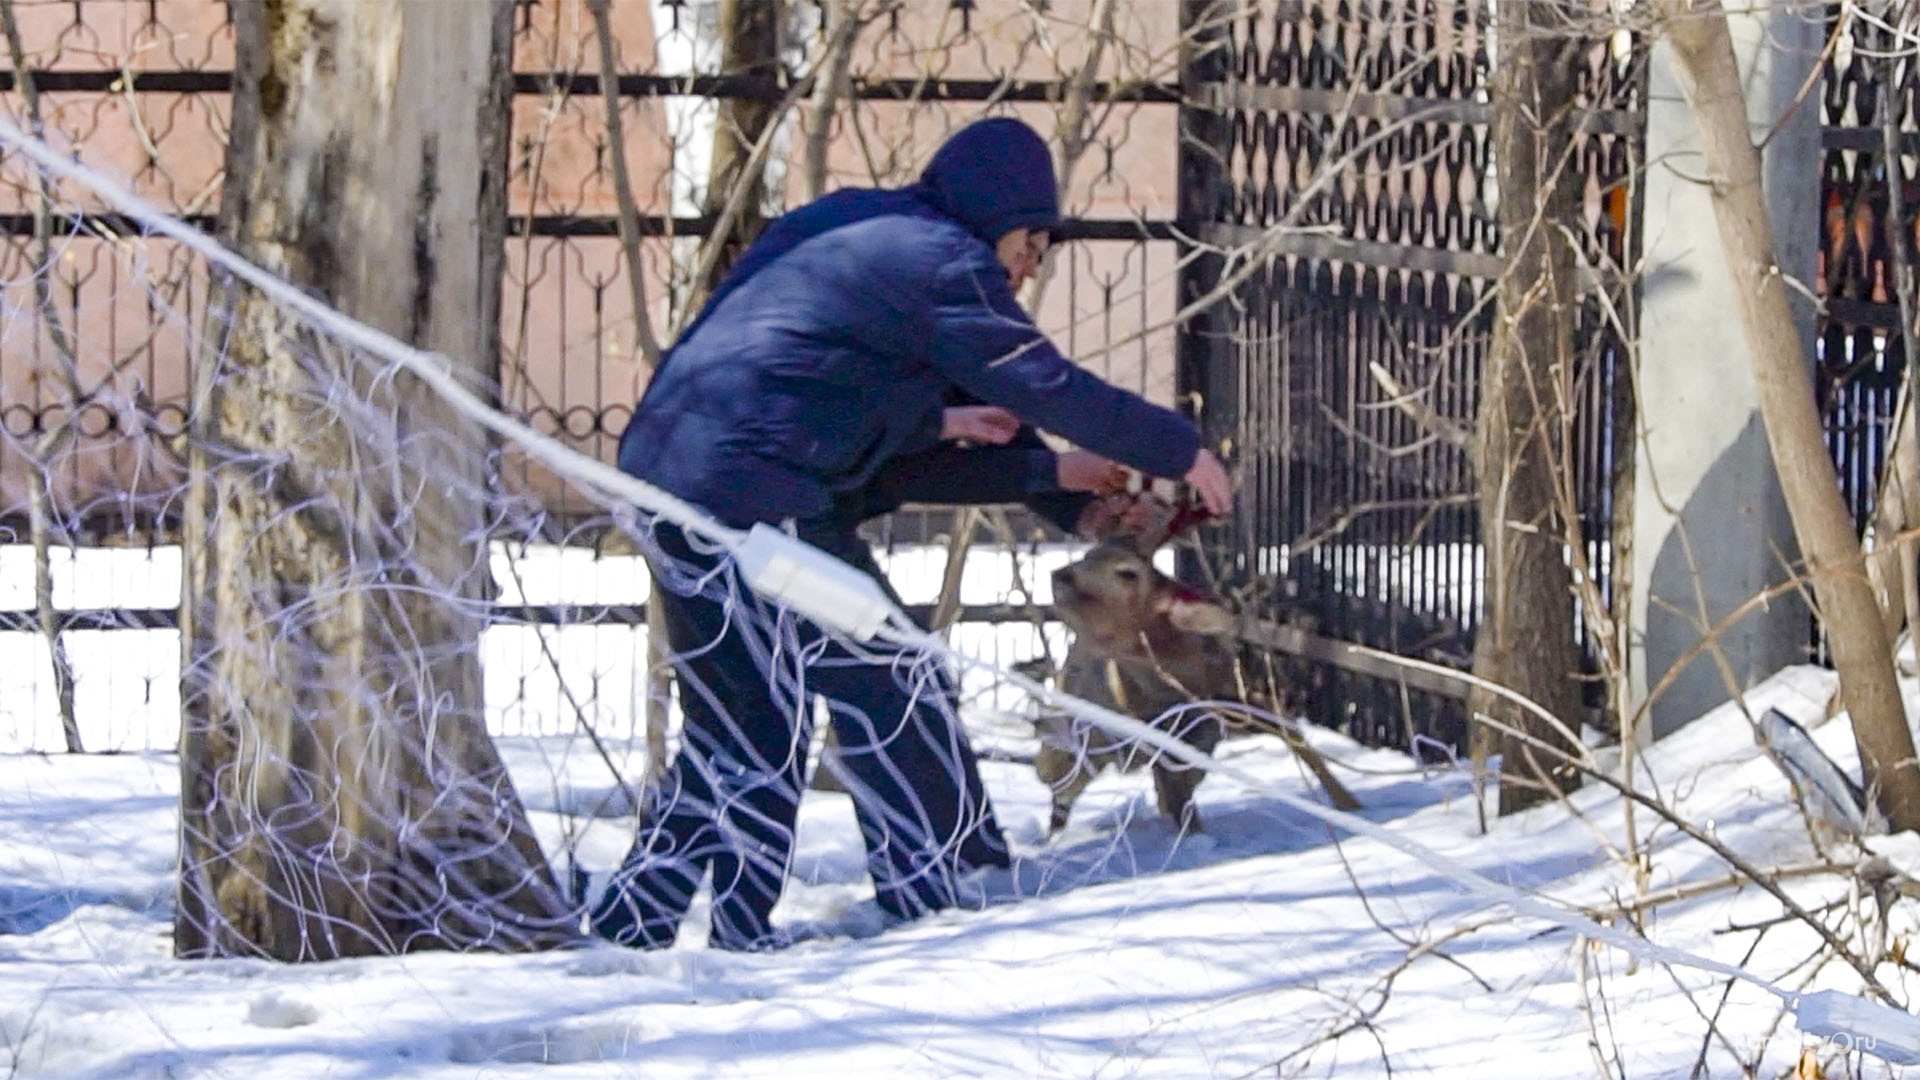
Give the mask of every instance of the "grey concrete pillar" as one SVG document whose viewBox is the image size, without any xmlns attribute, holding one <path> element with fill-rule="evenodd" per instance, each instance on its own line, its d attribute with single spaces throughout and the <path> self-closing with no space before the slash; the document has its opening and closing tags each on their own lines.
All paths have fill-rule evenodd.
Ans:
<svg viewBox="0 0 1920 1080">
<path fill-rule="evenodd" d="M 1639 403 L 1631 558 L 1631 677 L 1637 703 L 1700 641 L 1699 621 L 1712 625 L 1770 586 L 1785 580 L 1798 550 L 1771 460 L 1698 147 L 1697 125 L 1675 81 L 1671 54 L 1663 44 L 1653 52 L 1648 118 L 1644 240 L 1646 259 L 1638 366 Z M 1811 286 L 1815 274 L 1819 216 L 1819 83 L 1796 108 L 1794 102 L 1824 43 L 1818 6 L 1779 3 L 1729 15 L 1755 142 L 1766 139 L 1762 164 L 1781 271 Z M 1808 654 L 1809 612 L 1790 594 L 1739 620 L 1719 639 L 1721 651 L 1742 689 Z M 1663 735 L 1731 697 L 1714 658 L 1704 653 L 1688 665 L 1651 708 L 1652 736 Z M 1797 302 L 1798 327 L 1811 365 L 1815 326 L 1811 302 Z"/>
</svg>

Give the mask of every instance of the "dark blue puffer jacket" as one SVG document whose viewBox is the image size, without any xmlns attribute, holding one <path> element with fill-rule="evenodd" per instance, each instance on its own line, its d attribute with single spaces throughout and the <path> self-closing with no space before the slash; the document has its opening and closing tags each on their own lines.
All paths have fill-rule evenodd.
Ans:
<svg viewBox="0 0 1920 1080">
<path fill-rule="evenodd" d="M 1011 119 L 982 120 L 955 135 L 936 154 L 919 183 L 902 190 L 847 190 L 830 195 L 778 219 L 755 241 L 657 370 L 621 440 L 619 467 L 739 526 L 755 521 L 814 520 L 833 515 L 835 495 L 859 490 L 891 458 L 932 448 L 938 441 L 943 395 L 952 385 L 1077 444 L 1155 476 L 1178 477 L 1190 469 L 1199 448 L 1197 432 L 1185 418 L 1104 383 L 1060 356 L 1018 305 L 992 245 L 1011 228 L 1052 228 L 1058 223 L 1058 199 L 1046 146 L 1030 128 Z"/>
</svg>

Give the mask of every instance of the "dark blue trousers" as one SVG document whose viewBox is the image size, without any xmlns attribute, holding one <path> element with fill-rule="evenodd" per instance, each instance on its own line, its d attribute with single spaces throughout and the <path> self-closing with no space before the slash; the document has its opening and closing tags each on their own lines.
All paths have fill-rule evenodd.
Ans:
<svg viewBox="0 0 1920 1080">
<path fill-rule="evenodd" d="M 648 793 L 638 837 L 591 917 L 595 933 L 622 944 L 654 948 L 669 945 L 703 876 L 713 875 L 712 943 L 719 948 L 752 949 L 777 945 L 769 919 L 789 871 L 799 798 L 805 786 L 813 697 L 826 699 L 839 749 L 839 775 L 852 796 L 880 908 L 893 917 L 909 918 L 953 905 L 955 876 L 977 866 L 1008 866 L 1008 849 L 982 789 L 976 761 L 955 713 L 955 689 L 943 666 L 914 659 L 856 654 L 803 619 L 785 616 L 753 597 L 721 558 L 695 550 L 675 527 L 661 524 L 655 541 L 675 570 L 655 577 L 687 584 L 690 569 L 705 575 L 693 596 L 662 583 L 649 602 L 661 603 L 679 682 L 683 723 L 681 747 L 661 783 Z M 884 581 L 866 545 L 849 529 L 802 529 L 802 537 Z"/>
</svg>

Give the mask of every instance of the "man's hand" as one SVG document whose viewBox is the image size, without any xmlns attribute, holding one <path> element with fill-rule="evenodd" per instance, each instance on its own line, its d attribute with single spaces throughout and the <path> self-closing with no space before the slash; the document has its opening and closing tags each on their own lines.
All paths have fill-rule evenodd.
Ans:
<svg viewBox="0 0 1920 1080">
<path fill-rule="evenodd" d="M 943 441 L 962 439 L 994 445 L 1003 445 L 1013 439 L 1020 427 L 1020 421 L 1011 412 L 996 406 L 962 406 L 944 408 L 940 436 Z"/>
<path fill-rule="evenodd" d="M 1072 492 L 1087 492 L 1102 496 L 1112 495 L 1125 490 L 1129 476 L 1127 468 L 1086 450 L 1070 450 L 1057 455 L 1057 482 L 1062 489 Z"/>
<path fill-rule="evenodd" d="M 1084 538 L 1096 541 L 1104 540 L 1116 535 L 1139 536 L 1147 534 L 1162 535 L 1176 511 L 1174 507 L 1150 492 L 1131 494 L 1122 492 L 1097 498 L 1086 507 L 1077 523 L 1076 533 Z"/>
<path fill-rule="evenodd" d="M 1216 517 L 1225 517 L 1231 512 L 1233 504 L 1233 487 L 1232 482 L 1218 458 L 1210 451 L 1203 448 L 1199 452 L 1194 463 L 1183 479 L 1199 497 L 1209 513 Z"/>
<path fill-rule="evenodd" d="M 1139 504 L 1136 498 L 1124 495 L 1111 495 L 1094 499 L 1084 508 L 1076 524 L 1075 533 L 1085 539 L 1098 542 L 1106 539 L 1122 528 L 1129 510 Z"/>
</svg>

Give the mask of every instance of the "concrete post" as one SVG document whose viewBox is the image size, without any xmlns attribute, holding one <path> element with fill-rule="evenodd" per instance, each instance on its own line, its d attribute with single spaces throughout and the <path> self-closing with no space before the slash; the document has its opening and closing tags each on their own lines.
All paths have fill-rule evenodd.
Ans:
<svg viewBox="0 0 1920 1080">
<path fill-rule="evenodd" d="M 1638 397 L 1633 515 L 1630 676 L 1636 705 L 1701 640 L 1700 624 L 1713 625 L 1763 590 L 1785 580 L 1798 549 L 1770 457 L 1712 208 L 1694 118 L 1675 81 L 1671 54 L 1660 44 L 1653 53 L 1648 111 L 1644 243 L 1646 258 L 1637 377 Z M 1753 139 L 1764 140 L 1765 187 L 1782 271 L 1810 287 L 1816 270 L 1819 211 L 1819 84 L 1794 104 L 1824 42 L 1818 6 L 1775 3 L 1728 15 L 1743 76 Z M 1808 659 L 1809 612 L 1791 593 L 1738 620 L 1719 639 L 1719 651 L 1742 690 L 1785 665 Z M 1732 696 L 1710 649 L 1691 662 L 1651 708 L 1651 737 L 1664 735 Z M 1816 323 L 1811 302 L 1795 303 L 1800 335 L 1811 363 Z"/>
</svg>

